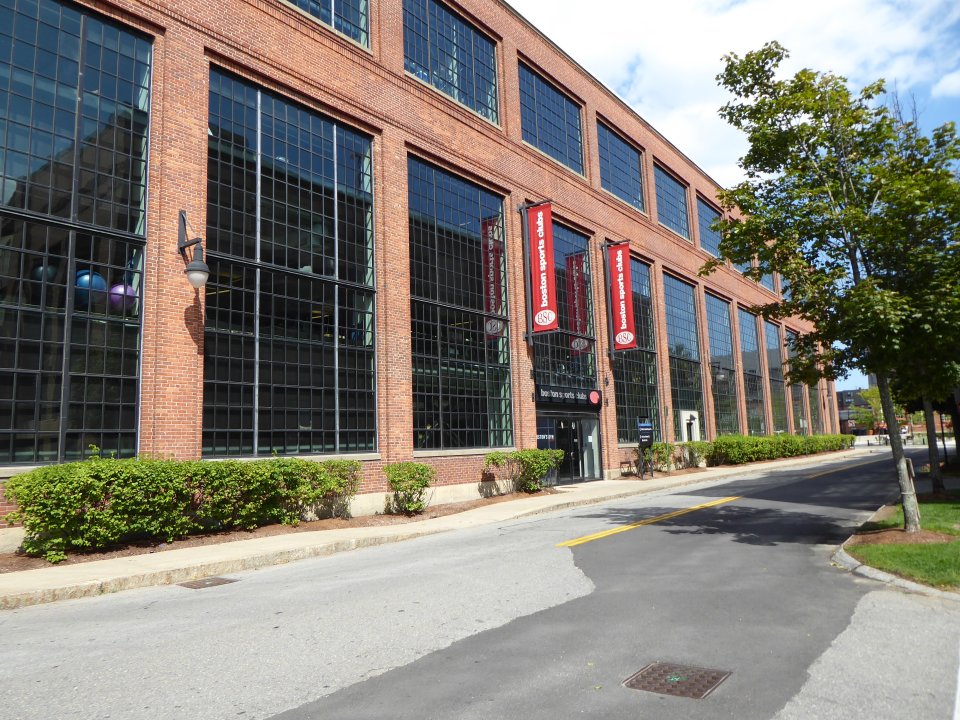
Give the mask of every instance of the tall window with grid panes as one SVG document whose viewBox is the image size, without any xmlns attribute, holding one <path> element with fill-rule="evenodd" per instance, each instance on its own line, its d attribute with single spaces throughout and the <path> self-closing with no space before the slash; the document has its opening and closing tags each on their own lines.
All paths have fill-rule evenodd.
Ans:
<svg viewBox="0 0 960 720">
<path fill-rule="evenodd" d="M 553 230 L 555 273 L 559 328 L 557 332 L 539 334 L 534 337 L 534 368 L 536 384 L 543 386 L 558 386 L 593 389 L 597 387 L 595 332 L 593 314 L 592 278 L 588 237 L 554 221 Z"/>
<path fill-rule="evenodd" d="M 601 120 L 597 122 L 598 141 L 598 153 L 600 165 L 601 186 L 608 191 L 639 210 L 644 211 L 642 172 L 642 157 L 640 152 Z"/>
<path fill-rule="evenodd" d="M 767 362 L 770 397 L 774 433 L 787 433 L 787 412 L 782 354 L 783 344 L 781 329 L 778 325 L 765 320 L 764 324 L 767 355 Z"/>
<path fill-rule="evenodd" d="M 650 276 L 650 266 L 635 258 L 631 258 L 630 266 L 637 348 L 616 352 L 613 363 L 618 435 L 618 442 L 624 444 L 637 442 L 637 422 L 647 420 L 654 425 L 654 437 L 658 439 L 662 437 L 658 395 L 657 363 Z"/>
<path fill-rule="evenodd" d="M 455 12 L 436 0 L 403 0 L 405 69 L 409 72 L 494 123 L 498 122 L 497 71 L 495 43 Z"/>
<path fill-rule="evenodd" d="M 658 164 L 654 166 L 655 172 L 656 199 L 657 205 L 657 218 L 659 223 L 672 230 L 686 239 L 690 239 L 689 211 L 687 205 L 687 187 L 677 179 L 664 168 Z"/>
<path fill-rule="evenodd" d="M 762 369 L 757 327 L 758 317 L 740 308 L 739 313 L 739 326 L 745 400 L 747 414 L 748 434 L 753 435 L 766 435 L 766 421 Z"/>
<path fill-rule="evenodd" d="M 810 425 L 808 419 L 805 409 L 804 396 L 804 386 L 799 383 L 792 383 L 789 388 L 790 396 L 790 404 L 793 416 L 794 428 L 795 434 L 808 434 Z M 796 345 L 797 333 L 788 330 L 786 334 L 787 338 L 787 351 L 788 361 L 795 356 L 796 352 L 794 348 Z"/>
<path fill-rule="evenodd" d="M 714 223 L 719 220 L 721 216 L 719 212 L 701 198 L 697 197 L 698 215 L 698 226 L 701 249 L 718 258 L 720 254 L 719 246 L 721 239 L 721 233 L 713 227 Z"/>
<path fill-rule="evenodd" d="M 152 41 L 143 35 L 71 3 L 47 2 L 4 3 L 0 16 L 0 94 L 0 463 L 31 464 L 82 459 L 91 444 L 119 458 L 136 455 L 138 443 L 142 289 L 147 187 L 147 149 L 151 85 Z"/>
<path fill-rule="evenodd" d="M 671 276 L 663 275 L 664 298 L 671 382 L 671 399 L 675 436 L 678 441 L 705 439 L 704 405 L 698 327 L 694 286 Z"/>
<path fill-rule="evenodd" d="M 821 404 L 821 400 L 818 384 L 813 384 L 808 386 L 808 400 L 810 415 L 811 427 L 813 434 L 824 434 L 823 414 Z"/>
<path fill-rule="evenodd" d="M 207 245 L 211 273 L 207 288 L 204 364 L 203 455 L 210 456 L 370 452 L 376 448 L 371 137 L 221 70 L 213 69 L 210 76 Z"/>
<path fill-rule="evenodd" d="M 740 432 L 740 428 L 737 393 L 737 379 L 734 358 L 730 303 L 707 292 L 706 297 L 706 309 L 708 333 L 710 346 L 710 366 L 715 425 L 717 435 L 735 434 Z"/>
<path fill-rule="evenodd" d="M 580 106 L 530 67 L 521 62 L 519 68 L 522 140 L 578 173 L 583 174 L 583 144 Z"/>
<path fill-rule="evenodd" d="M 503 226 L 503 198 L 417 158 L 408 158 L 411 323 L 413 370 L 413 444 L 415 449 L 437 449 L 505 447 L 513 443 L 505 246 Z"/>
</svg>

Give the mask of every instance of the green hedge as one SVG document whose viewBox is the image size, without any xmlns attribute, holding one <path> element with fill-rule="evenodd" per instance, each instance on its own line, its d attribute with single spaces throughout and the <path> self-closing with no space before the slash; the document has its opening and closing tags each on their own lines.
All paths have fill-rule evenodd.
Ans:
<svg viewBox="0 0 960 720">
<path fill-rule="evenodd" d="M 652 460 L 654 469 L 660 472 L 699 466 L 704 462 L 710 466 L 737 464 L 834 451 L 853 447 L 855 435 L 821 435 L 809 436 L 781 434 L 776 436 L 754 436 L 728 435 L 719 437 L 712 442 L 700 441 L 674 444 L 656 443 L 645 451 L 646 460 Z"/>
<path fill-rule="evenodd" d="M 63 559 L 68 550 L 97 550 L 132 542 L 168 542 L 195 532 L 252 528 L 274 523 L 295 524 L 309 511 L 345 516 L 349 510 L 349 502 L 360 486 L 360 462 L 338 460 L 319 462 L 297 459 L 274 459 L 244 462 L 176 461 L 141 458 L 124 461 L 96 456 L 84 461 L 38 468 L 10 479 L 4 490 L 19 508 L 7 518 L 13 522 L 22 522 L 25 529 L 24 551 L 55 562 Z"/>
<path fill-rule="evenodd" d="M 851 448 L 855 440 L 854 435 L 815 435 L 811 436 L 782 434 L 774 436 L 748 436 L 736 435 L 720 436 L 713 441 L 707 460 L 709 465 L 736 464 L 813 454 L 826 451 L 833 451 Z"/>
</svg>

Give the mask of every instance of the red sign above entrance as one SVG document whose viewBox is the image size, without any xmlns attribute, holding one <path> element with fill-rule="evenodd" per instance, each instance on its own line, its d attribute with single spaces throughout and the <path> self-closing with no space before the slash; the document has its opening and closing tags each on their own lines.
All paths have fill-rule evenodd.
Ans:
<svg viewBox="0 0 960 720">
<path fill-rule="evenodd" d="M 608 246 L 608 260 L 610 284 L 609 310 L 612 314 L 613 346 L 614 351 L 633 349 L 637 347 L 630 268 L 629 242 Z"/>
<path fill-rule="evenodd" d="M 530 256 L 532 311 L 532 329 L 534 333 L 559 329 L 555 281 L 554 254 L 552 231 L 552 206 L 548 203 L 527 208 L 527 215 Z"/>
</svg>

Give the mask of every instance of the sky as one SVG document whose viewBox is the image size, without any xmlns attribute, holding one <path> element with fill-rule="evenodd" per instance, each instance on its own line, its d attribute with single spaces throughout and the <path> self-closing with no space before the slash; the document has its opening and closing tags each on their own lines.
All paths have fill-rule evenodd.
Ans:
<svg viewBox="0 0 960 720">
<path fill-rule="evenodd" d="M 791 53 L 782 70 L 789 75 L 805 67 L 843 75 L 855 89 L 883 77 L 889 90 L 896 90 L 905 106 L 915 104 L 922 128 L 927 131 L 947 121 L 960 122 L 960 2 L 956 0 L 805 0 L 801 4 L 778 0 L 590 0 L 506 0 L 517 11 L 628 104 L 723 187 L 733 185 L 742 178 L 737 163 L 747 146 L 742 134 L 719 119 L 718 110 L 729 98 L 714 80 L 723 67 L 722 56 L 731 52 L 742 55 L 776 39 Z M 868 386 L 859 372 L 837 382 L 838 389 L 854 389 Z"/>
</svg>

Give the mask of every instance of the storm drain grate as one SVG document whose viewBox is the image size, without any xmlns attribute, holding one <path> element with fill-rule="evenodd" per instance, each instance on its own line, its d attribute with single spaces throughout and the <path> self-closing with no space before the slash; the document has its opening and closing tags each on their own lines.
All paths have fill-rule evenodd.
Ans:
<svg viewBox="0 0 960 720">
<path fill-rule="evenodd" d="M 180 586 L 191 589 L 202 589 L 236 582 L 236 580 L 220 577 L 209 577 L 182 583 L 179 583 Z"/>
<path fill-rule="evenodd" d="M 679 697 L 702 699 L 706 697 L 728 677 L 732 672 L 668 663 L 656 662 L 648 665 L 623 682 L 625 686 L 632 689 L 641 690 Z"/>
</svg>

